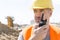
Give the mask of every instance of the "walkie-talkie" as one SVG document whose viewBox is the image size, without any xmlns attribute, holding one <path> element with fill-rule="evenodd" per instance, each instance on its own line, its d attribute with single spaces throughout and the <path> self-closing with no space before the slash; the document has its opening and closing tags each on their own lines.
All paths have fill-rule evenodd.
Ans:
<svg viewBox="0 0 60 40">
<path fill-rule="evenodd" d="M 42 13 L 41 22 L 39 23 L 39 27 L 42 27 L 40 26 L 46 25 L 47 19 L 43 20 L 44 13 L 43 15 Z"/>
</svg>

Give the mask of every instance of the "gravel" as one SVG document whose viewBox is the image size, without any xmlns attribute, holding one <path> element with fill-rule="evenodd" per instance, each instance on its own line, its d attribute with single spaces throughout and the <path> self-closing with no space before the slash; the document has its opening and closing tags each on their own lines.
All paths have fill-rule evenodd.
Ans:
<svg viewBox="0 0 60 40">
<path fill-rule="evenodd" d="M 0 24 L 0 40 L 17 40 L 18 38 L 19 32 L 10 28 L 6 25 L 2 24 Z"/>
</svg>

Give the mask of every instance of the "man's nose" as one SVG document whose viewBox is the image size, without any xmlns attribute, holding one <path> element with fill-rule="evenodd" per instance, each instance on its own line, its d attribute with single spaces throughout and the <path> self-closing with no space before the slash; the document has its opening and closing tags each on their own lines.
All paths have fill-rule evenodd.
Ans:
<svg viewBox="0 0 60 40">
<path fill-rule="evenodd" d="M 36 16 L 40 17 L 41 15 L 41 13 L 37 13 Z"/>
</svg>

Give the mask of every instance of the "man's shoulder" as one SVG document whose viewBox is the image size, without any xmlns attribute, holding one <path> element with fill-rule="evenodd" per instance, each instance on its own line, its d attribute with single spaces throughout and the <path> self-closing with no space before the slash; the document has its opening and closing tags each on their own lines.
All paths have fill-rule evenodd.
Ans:
<svg viewBox="0 0 60 40">
<path fill-rule="evenodd" d="M 33 26 L 31 25 L 23 29 L 23 32 L 26 32 L 31 31 Z"/>
<path fill-rule="evenodd" d="M 54 25 L 50 25 L 50 29 L 51 29 L 58 33 L 59 31 L 60 33 L 60 28 Z"/>
<path fill-rule="evenodd" d="M 33 26 L 31 25 L 29 26 L 24 28 L 23 31 L 27 31 L 32 29 Z"/>
</svg>

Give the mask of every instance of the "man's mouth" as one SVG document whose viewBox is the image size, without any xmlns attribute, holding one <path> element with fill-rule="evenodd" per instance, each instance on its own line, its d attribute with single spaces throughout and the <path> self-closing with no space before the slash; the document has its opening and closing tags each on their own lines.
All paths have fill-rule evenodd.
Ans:
<svg viewBox="0 0 60 40">
<path fill-rule="evenodd" d="M 41 18 L 39 17 L 37 17 L 36 20 L 41 20 Z"/>
<path fill-rule="evenodd" d="M 35 18 L 36 22 L 40 22 L 41 18 L 42 17 L 37 17 Z"/>
</svg>

